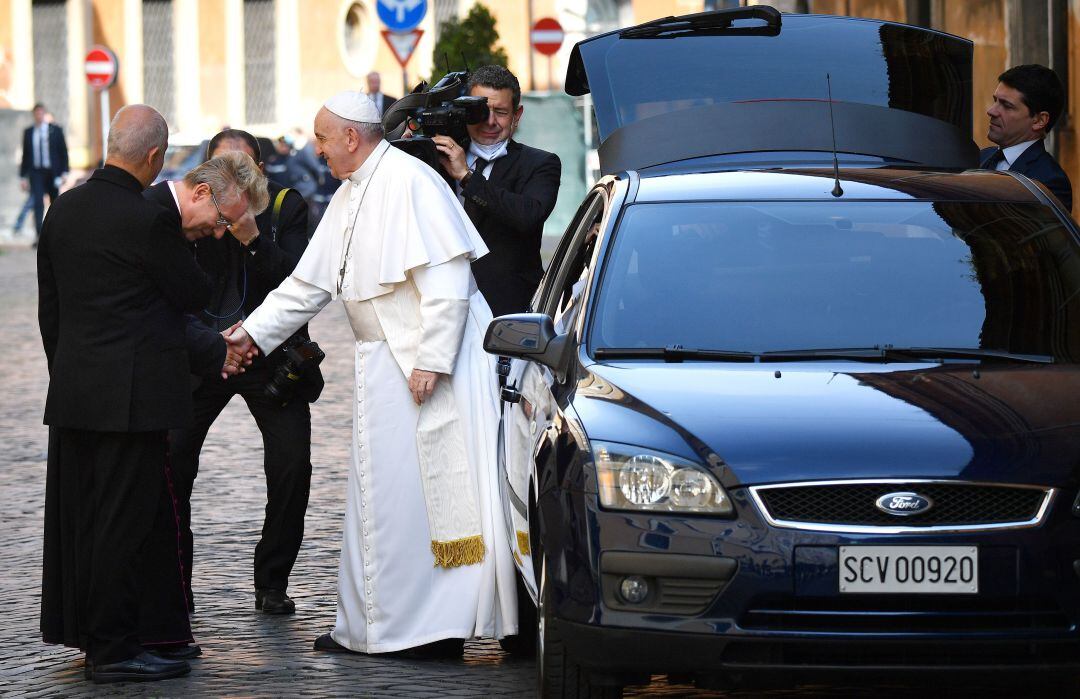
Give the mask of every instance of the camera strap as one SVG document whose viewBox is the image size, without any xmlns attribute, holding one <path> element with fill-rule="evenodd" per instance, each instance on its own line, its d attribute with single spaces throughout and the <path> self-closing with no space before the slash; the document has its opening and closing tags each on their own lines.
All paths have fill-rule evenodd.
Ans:
<svg viewBox="0 0 1080 699">
<path fill-rule="evenodd" d="M 271 215 L 271 238 L 276 244 L 277 240 L 277 228 L 284 198 L 291 188 L 282 188 L 276 196 L 274 202 Z"/>
</svg>

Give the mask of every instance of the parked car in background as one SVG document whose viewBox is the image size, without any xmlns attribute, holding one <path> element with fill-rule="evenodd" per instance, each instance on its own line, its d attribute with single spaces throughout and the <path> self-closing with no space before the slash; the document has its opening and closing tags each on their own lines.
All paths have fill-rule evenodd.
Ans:
<svg viewBox="0 0 1080 699">
<path fill-rule="evenodd" d="M 526 595 L 536 602 L 538 671 L 542 696 L 618 696 L 622 687 L 661 674 L 707 687 L 808 679 L 820 673 L 871 671 L 879 683 L 928 672 L 1075 678 L 1080 665 L 1080 368 L 1080 240 L 1076 224 L 1042 186 L 1016 173 L 975 170 L 977 150 L 971 140 L 971 42 L 937 32 L 887 22 L 781 14 L 759 7 L 661 20 L 588 39 L 574 47 L 566 91 L 594 96 L 604 177 L 591 189 L 559 244 L 529 314 L 500 317 L 489 327 L 486 349 L 505 358 L 500 451 L 508 527 Z"/>
</svg>

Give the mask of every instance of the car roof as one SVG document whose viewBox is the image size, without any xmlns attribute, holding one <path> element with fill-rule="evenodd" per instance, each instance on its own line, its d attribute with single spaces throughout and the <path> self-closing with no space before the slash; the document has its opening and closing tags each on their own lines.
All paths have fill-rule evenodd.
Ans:
<svg viewBox="0 0 1080 699">
<path fill-rule="evenodd" d="M 948 172 L 901 168 L 840 168 L 839 177 L 843 195 L 837 199 L 831 193 L 835 183 L 833 167 L 810 168 L 733 170 L 669 173 L 665 172 L 641 173 L 634 202 L 647 202 L 749 200 L 816 200 L 839 201 L 862 200 L 907 200 L 1039 203 L 1040 199 L 1022 179 L 1007 172 L 979 170 Z"/>
</svg>

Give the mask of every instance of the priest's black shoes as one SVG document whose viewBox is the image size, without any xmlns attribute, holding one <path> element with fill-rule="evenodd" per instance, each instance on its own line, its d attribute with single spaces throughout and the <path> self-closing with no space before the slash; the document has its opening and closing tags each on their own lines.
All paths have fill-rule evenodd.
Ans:
<svg viewBox="0 0 1080 699">
<path fill-rule="evenodd" d="M 273 589 L 260 589 L 256 591 L 255 608 L 267 614 L 291 614 L 295 612 L 295 604 L 293 600 L 287 596 L 284 591 Z"/>
<path fill-rule="evenodd" d="M 156 646 L 148 649 L 156 655 L 162 658 L 172 660 L 187 660 L 199 657 L 202 653 L 200 646 L 193 644 L 172 644 L 174 645 Z"/>
<path fill-rule="evenodd" d="M 94 664 L 91 671 L 93 681 L 97 683 L 105 683 L 125 681 L 152 681 L 180 677 L 188 674 L 192 668 L 185 660 L 173 660 L 162 658 L 152 653 L 145 651 L 132 658 L 119 662 L 104 664 Z"/>
<path fill-rule="evenodd" d="M 339 653 L 351 653 L 352 651 L 336 642 L 329 632 L 318 637 L 314 642 L 313 649 L 317 651 Z"/>
</svg>

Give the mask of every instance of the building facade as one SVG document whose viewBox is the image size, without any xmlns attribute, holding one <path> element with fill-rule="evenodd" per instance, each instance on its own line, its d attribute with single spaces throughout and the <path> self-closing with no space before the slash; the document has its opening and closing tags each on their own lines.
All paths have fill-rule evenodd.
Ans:
<svg viewBox="0 0 1080 699">
<path fill-rule="evenodd" d="M 297 127 L 307 130 L 325 97 L 344 88 L 363 89 L 365 75 L 372 70 L 381 72 L 384 92 L 400 96 L 433 71 L 433 50 L 441 22 L 465 14 L 479 0 L 428 0 L 428 11 L 420 27 L 424 33 L 404 71 L 383 38 L 374 0 L 0 0 L 0 120 L 30 123 L 26 114 L 35 102 L 44 102 L 67 133 L 72 166 L 86 169 L 100 160 L 102 135 L 99 93 L 87 86 L 83 63 L 87 50 L 97 43 L 113 49 L 120 63 L 118 80 L 108 93 L 108 116 L 127 103 L 146 102 L 165 114 L 176 142 L 197 143 L 227 124 L 270 137 Z M 984 115 L 1000 72 L 1016 63 L 1037 62 L 1054 67 L 1069 87 L 1068 109 L 1050 144 L 1074 181 L 1080 179 L 1080 145 L 1073 124 L 1080 78 L 1074 38 L 1080 30 L 1080 0 L 774 0 L 780 10 L 872 17 L 928 26 L 973 39 L 975 46 L 973 139 L 981 146 L 988 145 Z M 535 99 L 559 100 L 569 55 L 575 42 L 594 34 L 660 17 L 756 2 L 752 0 L 486 0 L 511 68 Z M 591 134 L 587 100 L 551 113 L 580 113 L 570 133 L 580 144 L 580 154 L 569 152 L 567 176 L 580 179 L 582 189 L 595 176 L 595 162 L 588 158 Z M 559 53 L 549 58 L 532 50 L 529 41 L 530 26 L 543 16 L 558 19 L 566 35 Z M 0 158 L 8 169 L 16 165 L 19 143 L 0 143 Z M 11 205 L 11 184 L 6 172 L 0 176 L 0 210 Z M 543 148 L 544 136 L 526 116 L 529 141 Z"/>
</svg>

